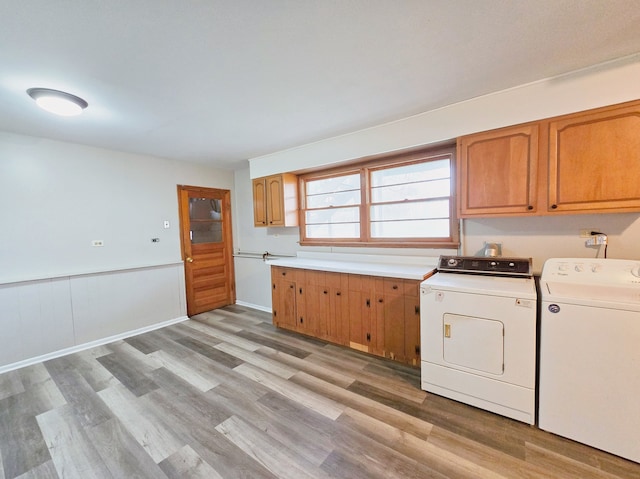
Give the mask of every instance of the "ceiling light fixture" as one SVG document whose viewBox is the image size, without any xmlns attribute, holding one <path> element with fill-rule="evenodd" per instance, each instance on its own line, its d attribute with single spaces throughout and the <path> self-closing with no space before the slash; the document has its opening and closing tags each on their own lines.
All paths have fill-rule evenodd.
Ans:
<svg viewBox="0 0 640 479">
<path fill-rule="evenodd" d="M 80 114 L 89 105 L 85 100 L 77 96 L 62 91 L 45 88 L 31 88 L 26 91 L 30 97 L 34 99 L 39 107 L 49 112 L 62 116 L 75 116 Z"/>
</svg>

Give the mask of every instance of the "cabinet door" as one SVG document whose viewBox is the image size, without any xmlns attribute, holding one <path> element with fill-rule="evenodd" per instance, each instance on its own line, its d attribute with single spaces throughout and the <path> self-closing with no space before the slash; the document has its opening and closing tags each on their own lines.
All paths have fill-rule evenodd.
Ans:
<svg viewBox="0 0 640 479">
<path fill-rule="evenodd" d="M 409 364 L 415 366 L 420 365 L 420 308 L 419 285 L 419 281 L 405 280 L 405 294 L 404 298 L 405 302 L 405 361 Z"/>
<path fill-rule="evenodd" d="M 516 126 L 462 137 L 458 139 L 458 187 L 459 201 L 458 208 L 460 217 L 503 215 L 512 215 L 536 212 L 537 206 L 538 139 L 539 129 L 538 123 Z"/>
<path fill-rule="evenodd" d="M 390 278 L 384 278 L 384 306 L 383 310 L 384 334 L 383 342 L 384 356 L 394 360 L 401 361 L 405 361 L 405 312 L 404 289 L 404 282 L 402 279 Z"/>
<path fill-rule="evenodd" d="M 280 267 L 271 267 L 272 285 L 272 296 L 273 324 L 278 327 L 295 330 L 296 328 L 296 285 L 293 274 L 290 270 Z"/>
<path fill-rule="evenodd" d="M 344 345 L 349 345 L 349 300 L 348 275 L 343 273 L 326 273 L 326 284 L 329 294 L 329 308 L 325 323 L 326 331 L 326 339 L 333 342 Z"/>
<path fill-rule="evenodd" d="M 268 226 L 284 226 L 284 207 L 283 186 L 282 177 L 278 175 L 266 177 L 266 205 Z"/>
<path fill-rule="evenodd" d="M 373 283 L 370 277 L 359 275 L 349 275 L 349 346 L 354 349 L 370 353 L 372 337 L 372 317 L 375 306 L 373 304 L 374 299 Z"/>
<path fill-rule="evenodd" d="M 631 105 L 601 109 L 591 112 L 562 117 L 549 123 L 549 174 L 548 193 L 549 211 L 567 211 L 572 212 L 589 211 L 636 210 L 640 209 L 640 119 L 640 101 Z"/>
<path fill-rule="evenodd" d="M 267 177 L 265 181 L 266 194 L 267 226 L 298 226 L 298 192 L 297 177 L 292 174 L 281 174 Z"/>
<path fill-rule="evenodd" d="M 298 282 L 298 296 L 304 304 L 304 310 L 299 312 L 299 322 L 298 327 L 300 332 L 322 339 L 326 339 L 326 325 L 329 308 L 329 292 L 325 284 L 325 277 L 326 273 L 322 271 L 304 270 L 299 273 L 304 276 L 304 280 Z"/>
<path fill-rule="evenodd" d="M 264 178 L 258 178 L 253 180 L 253 199 L 254 221 L 254 226 L 258 227 L 261 226 L 267 226 L 267 203 L 266 182 Z"/>
</svg>

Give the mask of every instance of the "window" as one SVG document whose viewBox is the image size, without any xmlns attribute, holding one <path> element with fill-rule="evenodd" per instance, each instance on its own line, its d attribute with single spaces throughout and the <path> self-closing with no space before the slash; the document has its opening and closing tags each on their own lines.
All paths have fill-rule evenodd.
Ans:
<svg viewBox="0 0 640 479">
<path fill-rule="evenodd" d="M 449 247 L 457 245 L 458 233 L 454 210 L 453 166 L 454 148 L 417 152 L 382 159 L 349 167 L 320 171 L 301 176 L 301 208 L 302 214 L 301 243 L 308 245 L 349 245 L 398 246 L 410 244 L 417 246 Z"/>
</svg>

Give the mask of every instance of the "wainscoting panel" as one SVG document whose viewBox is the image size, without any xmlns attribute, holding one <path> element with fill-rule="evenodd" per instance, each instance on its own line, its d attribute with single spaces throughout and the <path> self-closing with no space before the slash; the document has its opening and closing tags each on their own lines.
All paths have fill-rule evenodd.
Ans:
<svg viewBox="0 0 640 479">
<path fill-rule="evenodd" d="M 0 370 L 9 370 L 14 363 L 18 366 L 31 359 L 125 333 L 184 317 L 186 313 L 184 271 L 182 263 L 173 264 L 21 282 L 0 285 Z"/>
</svg>

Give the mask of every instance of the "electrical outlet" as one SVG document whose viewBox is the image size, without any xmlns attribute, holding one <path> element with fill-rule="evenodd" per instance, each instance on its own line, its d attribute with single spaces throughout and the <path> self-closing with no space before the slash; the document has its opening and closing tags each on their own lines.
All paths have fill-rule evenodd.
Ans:
<svg viewBox="0 0 640 479">
<path fill-rule="evenodd" d="M 599 231 L 599 229 L 597 228 L 582 228 L 584 229 L 580 229 L 580 237 L 583 238 L 589 238 L 593 236 L 591 233 L 593 231 Z"/>
</svg>

